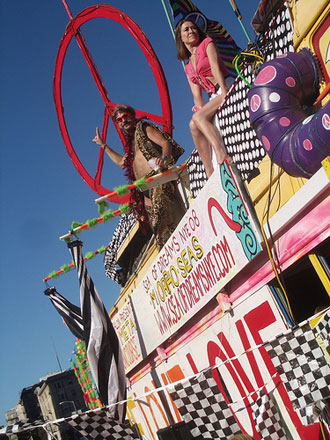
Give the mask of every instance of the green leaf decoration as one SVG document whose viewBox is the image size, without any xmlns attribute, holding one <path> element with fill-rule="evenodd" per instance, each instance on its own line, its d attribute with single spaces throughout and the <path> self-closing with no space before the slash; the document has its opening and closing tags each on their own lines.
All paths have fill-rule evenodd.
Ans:
<svg viewBox="0 0 330 440">
<path fill-rule="evenodd" d="M 96 218 L 92 219 L 86 221 L 87 224 L 89 229 L 90 229 L 98 225 L 98 222 Z"/>
<path fill-rule="evenodd" d="M 114 218 L 114 214 L 112 210 L 109 210 L 107 211 L 102 215 L 104 222 L 105 223 L 111 219 Z"/>
<path fill-rule="evenodd" d="M 99 253 L 104 253 L 106 251 L 106 247 L 104 246 L 103 246 L 96 251 Z"/>
<path fill-rule="evenodd" d="M 64 265 L 61 267 L 61 271 L 62 269 L 64 273 L 66 273 L 72 269 L 73 268 L 69 265 Z"/>
<path fill-rule="evenodd" d="M 142 191 L 142 192 L 146 190 L 147 189 L 147 185 L 146 180 L 143 176 L 142 178 L 137 180 L 134 182 L 138 190 Z"/>
<path fill-rule="evenodd" d="M 105 211 L 105 209 L 109 207 L 109 203 L 107 201 L 103 201 L 99 203 L 98 204 L 98 211 L 101 216 Z"/>
<path fill-rule="evenodd" d="M 72 238 L 71 237 L 68 237 L 64 238 L 64 240 L 67 244 L 68 243 L 72 241 Z"/>
<path fill-rule="evenodd" d="M 50 273 L 49 276 L 51 279 L 54 279 L 59 277 L 59 273 L 58 275 L 57 271 L 54 271 Z"/>
<path fill-rule="evenodd" d="M 89 260 L 95 257 L 95 256 L 94 252 L 88 252 L 85 254 L 85 258 L 88 260 Z"/>
<path fill-rule="evenodd" d="M 121 215 L 125 214 L 129 214 L 130 212 L 130 208 L 129 204 L 124 204 L 120 206 L 119 209 L 121 213 Z"/>
<path fill-rule="evenodd" d="M 115 187 L 115 191 L 116 191 L 118 196 L 122 196 L 126 195 L 129 191 L 128 190 L 128 185 L 123 185 L 119 187 Z"/>
<path fill-rule="evenodd" d="M 73 221 L 71 225 L 71 230 L 73 230 L 83 225 L 81 224 L 83 223 L 76 222 L 78 221 Z"/>
</svg>

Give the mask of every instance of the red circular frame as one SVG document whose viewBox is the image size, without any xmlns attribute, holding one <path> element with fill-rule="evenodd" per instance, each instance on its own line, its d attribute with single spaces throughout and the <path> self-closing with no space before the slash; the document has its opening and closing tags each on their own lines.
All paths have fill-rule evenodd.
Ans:
<svg viewBox="0 0 330 440">
<path fill-rule="evenodd" d="M 101 4 L 100 5 L 92 6 L 84 10 L 71 20 L 67 27 L 59 47 L 56 60 L 53 89 L 55 104 L 61 133 L 68 153 L 74 165 L 81 176 L 93 191 L 102 196 L 112 192 L 100 184 L 102 172 L 104 156 L 104 150 L 100 148 L 96 175 L 94 179 L 85 168 L 78 157 L 73 147 L 67 128 L 64 116 L 64 109 L 62 101 L 61 84 L 63 65 L 67 49 L 73 37 L 75 37 L 89 68 L 95 82 L 105 104 L 105 108 L 102 134 L 102 138 L 106 137 L 109 119 L 116 104 L 111 102 L 109 98 L 101 77 L 86 46 L 84 39 L 80 31 L 80 27 L 91 19 L 98 18 L 107 18 L 115 21 L 129 31 L 142 50 L 149 64 L 155 78 L 161 103 L 162 116 L 160 116 L 139 110 L 136 110 L 137 117 L 143 117 L 163 126 L 164 131 L 172 135 L 172 113 L 167 83 L 162 68 L 156 55 L 150 43 L 141 28 L 128 16 L 120 10 L 109 5 Z M 120 197 L 114 196 L 110 200 L 117 203 L 124 203 L 128 201 L 129 196 Z M 123 136 L 114 123 L 114 125 L 123 143 Z"/>
</svg>

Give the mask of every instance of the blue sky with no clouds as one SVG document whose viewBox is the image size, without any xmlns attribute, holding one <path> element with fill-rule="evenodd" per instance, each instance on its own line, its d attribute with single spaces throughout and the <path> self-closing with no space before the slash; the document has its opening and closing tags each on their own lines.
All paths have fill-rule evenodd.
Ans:
<svg viewBox="0 0 330 440">
<path fill-rule="evenodd" d="M 23 388 L 38 382 L 40 378 L 59 369 L 52 342 L 54 342 L 63 369 L 70 368 L 69 358 L 74 347 L 74 339 L 43 292 L 46 287 L 41 280 L 51 272 L 71 262 L 69 251 L 58 238 L 68 231 L 73 220 L 82 221 L 99 216 L 94 201 L 97 196 L 85 183 L 75 169 L 66 151 L 59 129 L 52 92 L 56 54 L 69 19 L 61 0 L 0 0 L 0 79 L 0 144 L 1 259 L 0 266 L 1 286 L 0 305 L 1 363 L 0 424 L 5 424 L 5 412 L 14 407 Z M 156 86 L 149 67 L 142 53 L 128 32 L 115 22 L 105 19 L 96 19 L 85 24 L 82 29 L 86 41 L 101 74 L 112 102 L 123 102 L 160 115 L 160 104 Z M 185 160 L 194 148 L 188 126 L 191 115 L 192 99 L 182 66 L 176 59 L 176 47 L 160 0 L 114 0 L 106 3 L 125 12 L 144 30 L 161 63 L 168 83 L 173 110 L 174 138 L 186 149 Z M 97 149 L 91 141 L 95 134 L 95 126 L 102 125 L 104 106 L 76 44 L 73 40 L 65 57 L 62 81 L 63 99 L 66 120 L 71 139 L 79 157 L 90 173 L 95 173 Z M 196 4 L 208 18 L 221 21 L 241 47 L 246 47 L 247 41 L 228 0 L 195 0 Z M 111 308 L 119 293 L 119 286 L 105 277 L 102 255 L 88 262 L 88 268 L 107 308 Z M 84 252 L 96 250 L 110 241 L 117 219 L 82 234 Z M 76 273 L 72 271 L 51 283 L 73 303 L 79 303 L 79 289 Z M 106 160 L 104 167 L 103 183 L 109 190 L 126 183 L 122 171 Z M 258 4 L 258 0 L 242 1 L 237 1 L 246 27 L 253 39 L 253 33 L 249 24 Z M 73 16 L 94 3 L 85 0 L 67 0 Z M 106 142 L 121 151 L 121 147 L 111 126 Z"/>
</svg>

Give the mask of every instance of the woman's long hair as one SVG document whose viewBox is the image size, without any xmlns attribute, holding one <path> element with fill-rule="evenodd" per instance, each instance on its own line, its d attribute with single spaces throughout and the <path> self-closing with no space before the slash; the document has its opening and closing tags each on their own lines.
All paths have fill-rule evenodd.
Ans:
<svg viewBox="0 0 330 440">
<path fill-rule="evenodd" d="M 182 25 L 186 22 L 190 22 L 194 24 L 195 24 L 199 37 L 199 43 L 204 40 L 207 36 L 197 25 L 197 24 L 192 21 L 188 19 L 181 19 L 177 25 L 175 33 L 175 37 L 177 49 L 177 57 L 179 61 L 183 61 L 189 58 L 191 54 L 183 42 L 181 38 L 181 31 Z"/>
</svg>

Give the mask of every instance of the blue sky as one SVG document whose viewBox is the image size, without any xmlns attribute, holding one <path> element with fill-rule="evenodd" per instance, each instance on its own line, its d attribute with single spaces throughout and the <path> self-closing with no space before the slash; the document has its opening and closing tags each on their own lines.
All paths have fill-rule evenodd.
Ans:
<svg viewBox="0 0 330 440">
<path fill-rule="evenodd" d="M 1 365 L 0 424 L 5 424 L 5 412 L 16 405 L 21 390 L 39 381 L 40 377 L 59 369 L 52 343 L 53 339 L 63 369 L 70 368 L 69 358 L 74 347 L 74 338 L 64 325 L 49 300 L 43 293 L 45 286 L 42 279 L 51 272 L 72 261 L 68 249 L 58 238 L 69 230 L 73 220 L 82 221 L 99 216 L 94 200 L 97 196 L 85 183 L 75 169 L 66 151 L 59 129 L 52 92 L 52 87 L 57 50 L 69 19 L 61 0 L 0 0 L 0 50 L 1 58 L 0 142 L 1 260 L 0 265 L 1 287 L 0 303 Z M 130 34 L 116 23 L 105 19 L 97 19 L 81 28 L 108 91 L 111 101 L 128 103 L 140 109 L 160 114 L 160 102 L 152 75 L 145 58 Z M 173 111 L 174 137 L 186 150 L 184 160 L 194 148 L 188 126 L 191 115 L 192 99 L 182 66 L 176 59 L 175 44 L 160 0 L 113 0 L 106 3 L 120 9 L 132 18 L 145 32 L 161 63 L 168 83 Z M 102 125 L 104 106 L 76 44 L 73 40 L 65 58 L 62 82 L 65 116 L 71 139 L 79 157 L 92 175 L 95 171 L 98 149 L 91 141 L 95 134 L 95 126 Z M 194 0 L 208 18 L 221 21 L 241 47 L 246 47 L 247 41 L 228 0 Z M 103 256 L 99 256 L 88 263 L 88 268 L 107 308 L 111 308 L 119 293 L 119 287 L 104 275 Z M 95 250 L 110 242 L 117 219 L 81 234 L 85 252 Z M 79 303 L 79 290 L 76 272 L 72 271 L 50 283 L 73 303 Z M 122 171 L 106 160 L 102 184 L 110 189 L 126 183 Z M 253 32 L 249 24 L 258 4 L 258 0 L 237 1 L 243 17 L 243 21 L 253 39 Z M 94 3 L 86 0 L 67 0 L 73 16 Z M 106 142 L 121 151 L 121 147 L 111 127 Z"/>
</svg>

